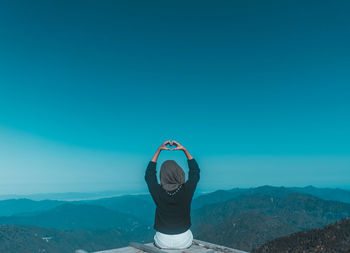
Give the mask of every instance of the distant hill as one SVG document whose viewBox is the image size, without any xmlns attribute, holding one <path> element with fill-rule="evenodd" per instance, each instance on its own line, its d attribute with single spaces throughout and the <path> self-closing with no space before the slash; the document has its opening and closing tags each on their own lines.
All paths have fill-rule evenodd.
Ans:
<svg viewBox="0 0 350 253">
<path fill-rule="evenodd" d="M 218 190 L 210 193 L 204 194 L 192 200 L 192 203 L 191 208 L 193 209 L 197 209 L 209 204 L 212 204 L 221 202 L 229 200 L 239 196 L 241 193 L 244 194 L 246 190 L 237 189 L 237 192 L 232 192 L 228 190 Z"/>
<path fill-rule="evenodd" d="M 117 211 L 131 214 L 149 223 L 153 222 L 155 207 L 152 199 L 149 194 L 140 194 L 138 195 L 127 195 L 102 198 L 94 200 L 68 201 L 47 200 L 35 201 L 28 199 L 18 199 L 0 200 L 0 216 L 23 215 L 28 213 L 45 211 L 68 202 L 69 203 L 82 203 L 102 206 Z M 277 197 L 281 197 L 289 194 L 295 192 L 312 195 L 325 200 L 333 200 L 350 203 L 350 191 L 339 189 L 318 188 L 310 186 L 301 188 L 296 187 L 288 188 L 284 187 L 263 186 L 255 188 L 234 188 L 230 190 L 220 190 L 205 194 L 200 195 L 192 200 L 192 210 L 202 207 L 205 205 L 221 202 L 243 195 L 249 195 L 262 194 Z M 77 195 L 72 193 L 67 193 L 66 195 L 78 197 L 79 196 L 84 197 L 84 194 Z M 110 194 L 114 192 L 106 192 Z"/>
<path fill-rule="evenodd" d="M 10 216 L 16 214 L 22 214 L 36 212 L 45 211 L 56 207 L 66 202 L 51 200 L 35 201 L 27 199 L 10 199 L 8 200 L 4 200 L 0 201 L 0 216 Z"/>
<path fill-rule="evenodd" d="M 260 253 L 283 252 L 295 253 L 304 252 L 317 252 L 340 253 L 350 253 L 350 219 L 344 219 L 337 222 L 326 226 L 320 229 L 314 229 L 291 234 L 291 235 L 273 240 L 263 245 L 256 249 L 252 250 L 252 253 Z"/>
<path fill-rule="evenodd" d="M 336 188 L 337 189 L 323 188 L 318 188 L 311 186 L 306 186 L 308 187 L 299 188 L 295 187 L 289 188 L 293 191 L 299 192 L 300 193 L 312 195 L 326 200 L 333 200 L 348 203 L 350 203 L 350 191 Z"/>
<path fill-rule="evenodd" d="M 90 204 L 102 206 L 109 209 L 117 211 L 134 216 L 141 220 L 146 224 L 153 225 L 155 212 L 156 207 L 150 194 L 145 195 L 128 195 L 117 197 L 109 198 L 105 198 L 96 200 L 86 201 L 85 204 Z"/>
<path fill-rule="evenodd" d="M 49 199 L 51 200 L 68 201 L 72 201 L 89 200 L 103 198 L 111 197 L 120 196 L 132 193 L 129 190 L 128 192 L 124 191 L 102 191 L 100 192 L 74 192 L 52 193 L 44 193 L 21 195 L 14 194 L 0 195 L 0 200 L 13 199 L 22 199 L 24 198 L 37 201 L 45 200 Z"/>
<path fill-rule="evenodd" d="M 295 192 L 303 194 L 308 194 L 326 200 L 331 200 L 343 202 L 350 203 L 350 191 L 336 188 L 335 189 L 327 188 L 319 188 L 311 186 L 301 187 L 275 187 L 266 185 L 259 187 L 255 188 L 251 188 L 245 189 L 246 194 L 261 194 L 270 195 L 278 197 L 281 197 L 291 193 Z M 242 194 L 242 189 L 232 189 L 229 191 L 236 194 L 239 192 Z"/>
<path fill-rule="evenodd" d="M 76 204 L 66 203 L 47 211 L 25 216 L 20 216 L 0 217 L 0 224 L 17 225 L 25 225 L 38 226 L 47 228 L 68 229 L 107 229 L 114 228 L 126 232 L 132 231 L 138 227 L 145 226 L 138 219 L 133 216 L 108 209 L 101 206 L 82 204 Z"/>
<path fill-rule="evenodd" d="M 334 201 L 326 201 L 309 195 L 305 195 L 297 193 L 293 193 L 282 197 L 273 197 L 265 195 L 243 195 L 227 201 L 204 206 L 192 212 L 192 229 L 195 237 L 199 239 L 248 251 L 272 239 L 302 230 L 321 227 L 330 223 L 346 217 L 350 217 L 350 204 Z"/>
<path fill-rule="evenodd" d="M 130 241 L 149 242 L 153 235 L 153 233 L 147 232 L 142 234 L 128 233 L 122 232 L 116 229 L 90 230 L 61 230 L 28 226 L 0 225 L 0 252 L 13 253 L 46 252 L 52 253 L 73 252 L 77 249 L 82 249 L 90 251 L 104 250 L 110 248 L 117 248 L 127 246 Z"/>
<path fill-rule="evenodd" d="M 266 186 L 262 186 L 254 188 L 235 188 L 228 190 L 219 190 L 206 194 L 200 196 L 193 200 L 192 205 L 193 209 L 199 208 L 205 205 L 210 204 L 216 203 L 224 201 L 235 198 L 242 195 L 254 195 L 258 194 L 276 197 L 282 197 L 295 192 L 303 194 L 307 194 L 326 200 L 331 200 L 338 201 L 346 203 L 350 203 L 350 191 L 339 189 L 321 188 L 317 188 L 312 186 L 302 187 L 277 187 L 265 185 Z"/>
<path fill-rule="evenodd" d="M 330 201 L 306 194 L 297 192 L 303 191 L 328 198 L 334 193 L 333 198 L 346 200 L 348 192 L 336 189 L 319 189 L 314 187 L 294 188 L 264 186 L 256 188 L 242 189 L 220 190 L 208 194 L 204 194 L 194 199 L 192 203 L 192 225 L 191 229 L 196 238 L 223 245 L 244 250 L 250 250 L 278 237 L 285 236 L 298 231 L 321 227 L 340 219 L 350 216 L 350 204 L 337 201 Z M 0 217 L 0 224 L 23 226 L 39 226 L 43 228 L 49 228 L 65 230 L 81 230 L 84 235 L 84 231 L 99 230 L 116 230 L 131 239 L 131 235 L 140 239 L 147 238 L 152 239 L 155 206 L 150 195 L 128 195 L 94 200 L 69 202 L 48 200 L 42 201 L 35 201 L 24 199 L 0 201 L 0 213 L 7 216 Z M 4 231 L 3 236 L 7 236 Z"/>
</svg>

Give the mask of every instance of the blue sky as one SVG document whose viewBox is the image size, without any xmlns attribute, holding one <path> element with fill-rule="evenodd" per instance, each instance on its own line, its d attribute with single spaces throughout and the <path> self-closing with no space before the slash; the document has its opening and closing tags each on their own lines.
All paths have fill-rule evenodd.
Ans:
<svg viewBox="0 0 350 253">
<path fill-rule="evenodd" d="M 17 193 L 116 190 L 145 191 L 144 169 L 159 145 L 167 139 L 175 139 L 184 145 L 196 159 L 202 169 L 199 190 L 254 186 L 267 184 L 293 186 L 309 185 L 350 188 L 350 46 L 350 21 L 348 17 L 349 1 L 305 1 L 220 1 L 1 1 L 0 6 L 0 149 L 0 194 Z M 160 154 L 159 163 L 167 159 L 175 159 L 187 170 L 186 157 L 178 151 Z"/>
</svg>

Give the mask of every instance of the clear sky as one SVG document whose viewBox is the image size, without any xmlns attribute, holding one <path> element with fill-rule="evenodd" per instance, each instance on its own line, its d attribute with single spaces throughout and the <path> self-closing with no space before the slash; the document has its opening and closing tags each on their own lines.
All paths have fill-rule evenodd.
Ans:
<svg viewBox="0 0 350 253">
<path fill-rule="evenodd" d="M 144 170 L 159 145 L 167 139 L 174 139 L 183 144 L 196 159 L 202 171 L 199 190 L 265 185 L 350 187 L 350 34 L 349 1 L 290 0 L 282 1 L 93 1 L 45 1 L 5 0 L 0 3 L 0 194 L 17 193 L 117 190 L 145 191 Z M 187 170 L 186 157 L 177 151 L 164 153 L 159 156 L 158 168 L 165 159 L 174 159 Z"/>
</svg>

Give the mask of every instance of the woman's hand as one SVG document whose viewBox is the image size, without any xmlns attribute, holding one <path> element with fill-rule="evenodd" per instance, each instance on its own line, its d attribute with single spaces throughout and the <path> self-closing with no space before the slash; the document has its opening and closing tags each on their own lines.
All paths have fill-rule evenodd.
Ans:
<svg viewBox="0 0 350 253">
<path fill-rule="evenodd" d="M 168 140 L 166 141 L 159 147 L 151 160 L 153 162 L 157 162 L 158 157 L 161 151 L 164 150 L 172 150 L 166 147 L 167 144 L 171 144 L 170 140 Z"/>
<path fill-rule="evenodd" d="M 185 150 L 184 146 L 183 146 L 179 143 L 177 141 L 173 140 L 171 143 L 171 145 L 175 145 L 177 147 L 173 149 L 170 150 L 183 150 L 184 151 Z"/>
<path fill-rule="evenodd" d="M 176 148 L 170 150 L 180 150 L 184 151 L 185 154 L 188 160 L 194 159 L 193 158 L 190 153 L 186 150 L 186 148 L 176 141 L 174 139 L 171 143 L 171 145 L 175 145 L 176 147 Z"/>
<path fill-rule="evenodd" d="M 172 145 L 172 142 L 169 140 L 166 141 L 162 144 L 161 145 L 158 149 L 161 150 L 171 150 L 171 149 L 166 147 L 167 144 Z"/>
</svg>

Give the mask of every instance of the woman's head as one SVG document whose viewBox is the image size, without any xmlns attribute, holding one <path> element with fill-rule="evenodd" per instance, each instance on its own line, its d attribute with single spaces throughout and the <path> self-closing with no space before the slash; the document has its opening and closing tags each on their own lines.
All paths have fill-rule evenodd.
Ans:
<svg viewBox="0 0 350 253">
<path fill-rule="evenodd" d="M 173 160 L 167 160 L 162 163 L 160 171 L 160 179 L 163 189 L 170 191 L 177 189 L 179 185 L 184 184 L 185 182 L 185 173 L 181 167 Z"/>
</svg>

